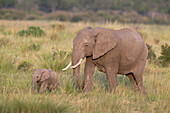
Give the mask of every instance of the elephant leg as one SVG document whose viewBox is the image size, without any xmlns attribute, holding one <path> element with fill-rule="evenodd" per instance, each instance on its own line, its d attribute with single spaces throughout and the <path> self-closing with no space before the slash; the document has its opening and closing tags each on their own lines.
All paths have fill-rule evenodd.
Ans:
<svg viewBox="0 0 170 113">
<path fill-rule="evenodd" d="M 136 67 L 135 71 L 137 72 L 135 73 L 134 74 L 134 75 L 138 84 L 138 85 L 140 92 L 144 93 L 145 94 L 146 94 L 143 82 L 143 72 L 145 65 L 146 62 L 141 62 L 143 61 L 139 62 L 138 67 Z"/>
<path fill-rule="evenodd" d="M 51 92 L 55 91 L 57 86 L 57 83 L 56 83 L 52 86 L 51 91 Z"/>
<path fill-rule="evenodd" d="M 133 74 L 129 74 L 126 76 L 130 79 L 131 83 L 131 86 L 133 91 L 136 91 L 138 87 L 137 88 L 137 83 L 136 82 L 138 81 L 135 81 L 136 77 L 135 79 Z"/>
<path fill-rule="evenodd" d="M 116 90 L 117 82 L 116 77 L 117 79 L 117 75 L 115 74 L 107 74 L 106 72 L 106 77 L 109 84 L 110 92 L 112 92 L 113 88 L 115 92 Z"/>
<path fill-rule="evenodd" d="M 137 82 L 140 92 L 145 93 L 146 93 L 145 90 L 143 82 L 143 78 L 141 73 L 140 75 L 135 75 Z"/>
<path fill-rule="evenodd" d="M 39 92 L 41 84 L 39 82 L 38 85 L 38 92 Z"/>
<path fill-rule="evenodd" d="M 47 88 L 49 91 L 50 93 L 52 90 L 52 86 L 50 85 L 48 85 Z"/>
<path fill-rule="evenodd" d="M 95 66 L 92 62 L 92 58 L 90 57 L 88 58 L 86 58 L 85 69 L 84 67 L 84 72 L 85 86 L 85 91 L 89 92 L 90 91 L 91 91 L 92 82 L 94 71 Z"/>
<path fill-rule="evenodd" d="M 45 82 L 43 83 L 42 83 L 39 89 L 39 92 L 40 94 L 44 92 L 47 88 L 47 83 Z"/>
<path fill-rule="evenodd" d="M 117 82 L 116 78 L 117 80 L 117 72 L 113 71 L 106 71 L 106 77 L 109 85 L 110 91 L 111 93 L 114 88 L 114 91 L 116 91 Z"/>
<path fill-rule="evenodd" d="M 114 56 L 114 58 L 110 58 L 110 60 L 107 60 L 106 65 L 105 67 L 107 80 L 109 84 L 110 91 L 111 93 L 114 88 L 114 91 L 116 91 L 117 83 L 117 78 L 118 68 L 119 64 L 118 66 L 119 62 L 119 56 Z M 113 54 L 118 55 L 116 53 Z"/>
</svg>

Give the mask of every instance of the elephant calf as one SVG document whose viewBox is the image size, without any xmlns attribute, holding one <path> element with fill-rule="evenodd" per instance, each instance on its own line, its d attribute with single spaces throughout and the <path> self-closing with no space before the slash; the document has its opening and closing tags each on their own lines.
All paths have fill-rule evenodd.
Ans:
<svg viewBox="0 0 170 113">
<path fill-rule="evenodd" d="M 37 81 L 38 85 L 38 93 L 43 93 L 47 88 L 50 92 L 56 89 L 57 85 L 59 85 L 58 81 L 58 77 L 55 71 L 54 71 L 50 69 L 35 69 L 32 75 L 32 92 L 33 94 L 35 84 Z"/>
</svg>

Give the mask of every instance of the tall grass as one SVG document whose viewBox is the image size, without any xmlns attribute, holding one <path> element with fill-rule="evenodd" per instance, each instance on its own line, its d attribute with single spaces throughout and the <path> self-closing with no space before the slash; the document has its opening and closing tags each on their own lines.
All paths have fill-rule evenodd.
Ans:
<svg viewBox="0 0 170 113">
<path fill-rule="evenodd" d="M 69 53 L 65 51 L 58 50 L 50 53 L 45 53 L 37 55 L 35 59 L 36 59 L 38 65 L 36 65 L 40 68 L 49 69 L 55 70 L 53 71 L 60 72 L 64 67 L 64 65 L 65 67 L 70 60 L 71 59 L 71 55 L 70 51 Z"/>
<path fill-rule="evenodd" d="M 2 112 L 12 112 L 19 113 L 23 112 L 34 113 L 32 112 L 41 113 L 52 112 L 56 113 L 67 112 L 70 106 L 69 104 L 65 103 L 64 105 L 60 104 L 61 100 L 62 97 L 56 97 L 59 99 L 55 101 L 51 98 L 48 98 L 48 96 L 43 96 L 37 95 L 33 96 L 29 95 L 23 95 L 17 94 L 19 95 L 12 95 L 16 97 L 7 97 L 10 98 L 7 102 L 6 99 L 2 98 L 0 105 L 1 103 L 0 110 Z"/>
<path fill-rule="evenodd" d="M 126 76 L 118 75 L 117 80 L 118 84 L 116 92 L 109 93 L 108 85 L 105 74 L 96 70 L 93 79 L 93 84 L 92 91 L 88 93 L 81 90 L 76 90 L 73 85 L 73 79 L 72 70 L 70 69 L 64 72 L 60 71 L 71 61 L 72 42 L 77 32 L 87 26 L 97 27 L 98 26 L 113 29 L 119 29 L 125 27 L 132 27 L 138 30 L 142 35 L 146 43 L 152 46 L 152 50 L 156 55 L 157 59 L 161 54 L 161 45 L 166 44 L 164 43 L 170 44 L 170 34 L 169 32 L 170 26 L 134 24 L 124 24 L 107 22 L 106 24 L 88 23 L 64 23 L 52 21 L 0 21 L 1 30 L 0 33 L 0 112 L 9 113 L 17 113 L 26 112 L 30 113 L 37 112 L 39 113 L 66 112 L 74 113 L 72 112 L 86 112 L 90 113 L 99 112 L 106 112 L 111 113 L 115 112 L 126 113 L 143 113 L 169 113 L 170 111 L 169 103 L 170 93 L 169 87 L 170 87 L 170 67 L 160 67 L 152 62 L 147 62 L 144 73 L 143 79 L 147 95 L 140 94 L 140 92 L 134 93 L 131 89 L 131 85 L 129 80 Z M 32 73 L 35 68 L 42 68 L 53 69 L 58 74 L 60 86 L 58 86 L 56 91 L 52 93 L 47 92 L 41 95 L 37 94 L 31 95 L 31 77 Z M 46 36 L 42 38 L 28 37 L 23 36 L 23 37 L 17 35 L 17 32 L 30 27 L 31 26 L 37 26 L 44 30 L 46 34 Z M 83 63 L 81 69 L 80 83 L 83 84 Z M 12 31 L 8 34 L 3 32 Z M 60 30 L 59 30 L 61 26 L 65 26 Z M 55 38 L 55 34 L 57 34 L 57 38 Z M 51 29 L 52 25 L 54 29 Z"/>
<path fill-rule="evenodd" d="M 5 56 L 1 54 L 0 57 L 0 69 L 2 72 L 6 72 L 13 71 L 15 68 L 15 59 L 12 58 L 12 56 Z"/>
</svg>

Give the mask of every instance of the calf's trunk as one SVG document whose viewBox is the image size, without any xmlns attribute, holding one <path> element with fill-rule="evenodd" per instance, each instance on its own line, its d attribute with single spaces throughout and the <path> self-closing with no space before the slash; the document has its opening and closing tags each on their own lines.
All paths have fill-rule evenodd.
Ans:
<svg viewBox="0 0 170 113">
<path fill-rule="evenodd" d="M 32 81 L 32 86 L 31 91 L 32 95 L 34 91 L 35 81 Z"/>
</svg>

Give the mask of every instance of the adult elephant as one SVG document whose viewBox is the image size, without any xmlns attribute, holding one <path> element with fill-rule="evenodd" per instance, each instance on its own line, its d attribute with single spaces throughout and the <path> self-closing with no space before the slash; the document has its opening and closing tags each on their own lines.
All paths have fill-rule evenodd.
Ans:
<svg viewBox="0 0 170 113">
<path fill-rule="evenodd" d="M 141 36 L 134 30 L 129 28 L 126 28 L 118 30 L 114 30 L 98 27 L 96 28 L 86 27 L 78 33 L 73 42 L 73 45 L 72 60 L 70 63 L 64 70 L 68 69 L 71 64 L 74 65 L 70 68 L 73 68 L 74 82 L 75 87 L 79 87 L 78 81 L 79 81 L 80 68 L 80 64 L 82 60 L 82 59 L 86 57 L 86 61 L 84 70 L 85 84 L 85 90 L 90 92 L 91 88 L 95 65 L 97 67 L 99 71 L 106 73 L 106 77 L 109 84 L 110 92 L 113 88 L 116 89 L 117 84 L 116 77 L 117 79 L 117 74 L 120 74 L 127 75 L 131 82 L 132 88 L 135 91 L 138 87 L 141 92 L 145 92 L 144 86 L 143 83 L 143 78 L 142 78 L 145 65 L 147 59 L 148 51 L 147 47 Z"/>
</svg>

